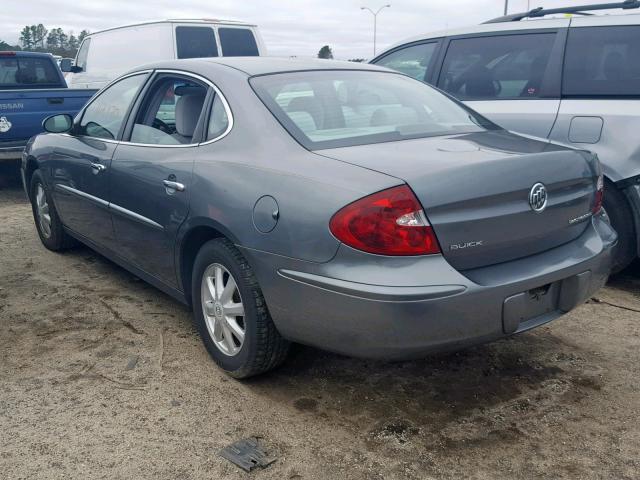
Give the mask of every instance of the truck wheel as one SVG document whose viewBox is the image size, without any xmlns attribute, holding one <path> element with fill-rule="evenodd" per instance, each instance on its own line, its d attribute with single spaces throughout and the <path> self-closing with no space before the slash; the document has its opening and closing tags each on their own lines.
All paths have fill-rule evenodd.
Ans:
<svg viewBox="0 0 640 480">
<path fill-rule="evenodd" d="M 214 360 L 226 373 L 235 378 L 245 378 L 266 372 L 280 365 L 286 358 L 290 343 L 280 336 L 270 316 L 261 290 L 251 267 L 236 247 L 228 239 L 219 238 L 210 241 L 203 245 L 195 260 L 192 276 L 192 296 L 195 322 L 201 337 L 209 353 Z"/>
<path fill-rule="evenodd" d="M 51 196 L 45 184 L 40 171 L 36 170 L 31 177 L 30 188 L 30 195 L 32 210 L 37 232 L 44 246 L 48 249 L 54 251 L 61 251 L 71 247 L 77 242 L 65 232 L 56 210 Z"/>
<path fill-rule="evenodd" d="M 629 205 L 624 195 L 613 183 L 606 181 L 605 188 L 603 206 L 611 221 L 612 226 L 618 234 L 618 242 L 614 252 L 614 256 L 612 269 L 612 273 L 618 273 L 629 265 L 637 257 L 637 242 L 633 215 Z"/>
</svg>

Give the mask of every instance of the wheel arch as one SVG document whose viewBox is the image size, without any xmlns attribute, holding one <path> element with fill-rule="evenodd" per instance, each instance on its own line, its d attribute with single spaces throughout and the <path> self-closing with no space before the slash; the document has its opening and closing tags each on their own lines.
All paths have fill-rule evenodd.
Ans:
<svg viewBox="0 0 640 480">
<path fill-rule="evenodd" d="M 193 266 L 197 255 L 203 245 L 209 241 L 218 238 L 225 238 L 236 244 L 238 243 L 237 239 L 228 229 L 218 222 L 209 218 L 192 218 L 187 221 L 181 229 L 176 246 L 176 256 L 177 274 L 187 303 L 192 307 L 192 298 L 191 294 L 192 286 L 192 276 Z"/>
</svg>

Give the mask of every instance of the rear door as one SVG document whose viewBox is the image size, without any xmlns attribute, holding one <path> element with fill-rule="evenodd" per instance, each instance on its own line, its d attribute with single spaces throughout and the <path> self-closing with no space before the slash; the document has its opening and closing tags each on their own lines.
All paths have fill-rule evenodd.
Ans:
<svg viewBox="0 0 640 480">
<path fill-rule="evenodd" d="M 170 286 L 178 287 L 175 271 L 174 248 L 176 233 L 188 214 L 193 164 L 203 132 L 203 110 L 209 94 L 209 88 L 206 83 L 189 75 L 172 72 L 158 72 L 128 122 L 126 140 L 117 147 L 111 166 L 111 211 L 119 253 L 136 266 Z"/>
<path fill-rule="evenodd" d="M 445 53 L 436 83 L 438 87 L 461 100 L 499 125 L 509 130 L 545 138 L 550 134 L 560 106 L 560 86 L 562 59 L 566 35 L 566 28 L 545 29 L 482 33 L 452 37 L 447 40 L 443 48 Z"/>
<path fill-rule="evenodd" d="M 602 163 L 605 174 L 614 181 L 629 178 L 640 174 L 640 142 L 637 135 L 640 127 L 640 26 L 635 15 L 599 16 L 591 18 L 574 18 L 569 31 L 564 68 L 561 106 L 558 119 L 551 135 L 551 139 L 582 148 L 586 148 L 597 153 Z"/>
</svg>

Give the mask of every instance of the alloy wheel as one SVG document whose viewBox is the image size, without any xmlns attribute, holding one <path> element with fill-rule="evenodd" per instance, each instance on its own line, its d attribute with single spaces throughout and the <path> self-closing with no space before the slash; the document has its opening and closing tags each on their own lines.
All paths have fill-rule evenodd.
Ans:
<svg viewBox="0 0 640 480">
<path fill-rule="evenodd" d="M 36 191 L 36 206 L 37 214 L 41 232 L 48 239 L 51 235 L 51 218 L 50 211 L 45 192 L 42 184 L 38 184 Z"/>
<path fill-rule="evenodd" d="M 221 264 L 215 263 L 208 266 L 203 275 L 201 285 L 201 300 L 204 317 L 208 332 L 217 348 L 224 354 L 228 356 L 234 356 L 239 353 L 244 341 L 246 330 L 244 306 L 236 281 L 229 271 Z"/>
</svg>

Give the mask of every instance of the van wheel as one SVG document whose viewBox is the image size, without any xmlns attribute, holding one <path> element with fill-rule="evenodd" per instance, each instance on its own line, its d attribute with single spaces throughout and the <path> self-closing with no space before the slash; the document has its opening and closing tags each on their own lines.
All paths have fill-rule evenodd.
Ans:
<svg viewBox="0 0 640 480">
<path fill-rule="evenodd" d="M 270 316 L 261 290 L 251 267 L 236 247 L 226 239 L 219 238 L 210 241 L 203 245 L 195 260 L 192 276 L 192 294 L 195 322 L 201 337 L 209 353 L 214 360 L 226 373 L 235 378 L 245 378 L 266 372 L 278 366 L 286 359 L 290 343 L 280 336 Z"/>
<path fill-rule="evenodd" d="M 45 184 L 40 171 L 36 170 L 31 177 L 30 188 L 30 197 L 33 215 L 37 231 L 41 241 L 46 248 L 53 251 L 61 251 L 70 248 L 76 244 L 75 240 L 65 232 L 61 221 L 58 215 L 52 198 Z"/>
<path fill-rule="evenodd" d="M 637 242 L 633 214 L 623 192 L 617 189 L 613 183 L 606 181 L 604 195 L 603 206 L 610 219 L 613 228 L 618 234 L 618 242 L 615 248 L 612 269 L 612 273 L 618 273 L 629 265 L 637 257 Z"/>
</svg>

